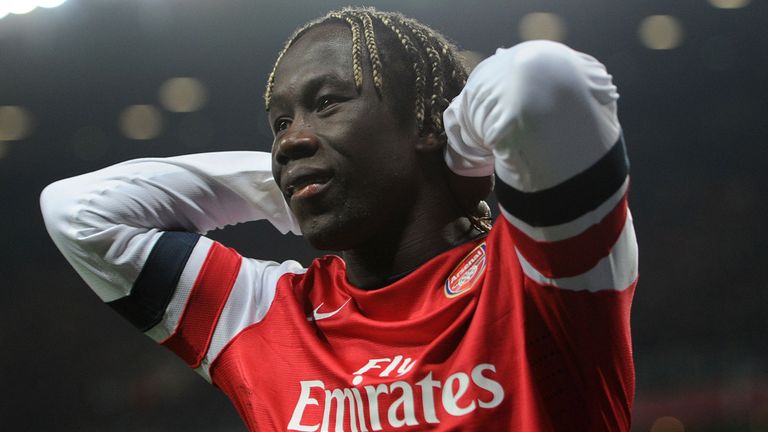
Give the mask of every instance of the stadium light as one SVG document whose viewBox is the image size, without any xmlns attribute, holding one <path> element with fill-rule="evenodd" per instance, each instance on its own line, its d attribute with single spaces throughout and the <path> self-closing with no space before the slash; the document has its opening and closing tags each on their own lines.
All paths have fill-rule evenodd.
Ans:
<svg viewBox="0 0 768 432">
<path fill-rule="evenodd" d="M 46 8 L 54 8 L 59 6 L 66 2 L 66 0 L 38 0 L 37 3 L 39 7 Z"/>
<path fill-rule="evenodd" d="M 28 110 L 20 106 L 0 106 L 0 141 L 16 141 L 24 139 L 31 133 L 33 126 L 32 117 Z"/>
<path fill-rule="evenodd" d="M 544 39 L 556 41 L 563 41 L 566 34 L 566 27 L 562 18 L 556 14 L 544 12 L 533 12 L 522 17 L 519 24 L 518 30 L 520 37 L 524 40 Z"/>
<path fill-rule="evenodd" d="M 681 22 L 676 17 L 669 15 L 652 15 L 643 19 L 638 28 L 638 35 L 643 45 L 650 49 L 657 50 L 668 50 L 676 48 L 682 44 L 684 37 L 684 33 Z"/>
<path fill-rule="evenodd" d="M 724 9 L 734 9 L 746 7 L 750 4 L 751 0 L 709 0 L 709 3 L 714 7 Z"/>
<path fill-rule="evenodd" d="M 51 8 L 58 7 L 67 1 L 65 0 L 2 0 L 0 3 L 0 19 L 1 19 L 10 14 L 14 14 L 19 15 L 28 13 L 39 7 L 44 8 Z"/>
</svg>

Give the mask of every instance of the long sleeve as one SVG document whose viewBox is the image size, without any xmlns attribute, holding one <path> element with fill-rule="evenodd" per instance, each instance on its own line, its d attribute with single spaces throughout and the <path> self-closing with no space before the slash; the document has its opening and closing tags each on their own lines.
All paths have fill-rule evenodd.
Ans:
<svg viewBox="0 0 768 432">
<path fill-rule="evenodd" d="M 130 161 L 51 184 L 41 194 L 41 206 L 46 226 L 53 240 L 65 257 L 97 295 L 141 331 L 173 351 L 209 380 L 208 368 L 228 340 L 243 328 L 263 319 L 274 298 L 277 281 L 284 273 L 304 271 L 296 261 L 277 262 L 249 259 L 203 236 L 207 231 L 243 222 L 266 219 L 282 232 L 300 231 L 271 173 L 269 154 L 256 152 L 222 152 L 163 158 L 147 158 Z"/>
<path fill-rule="evenodd" d="M 457 174 L 469 176 L 497 175 L 496 193 L 505 219 L 511 223 L 517 251 L 526 275 L 543 284 L 578 290 L 626 289 L 637 277 L 637 253 L 632 220 L 626 205 L 626 194 L 629 182 L 627 158 L 617 114 L 618 93 L 603 65 L 592 57 L 555 42 L 533 41 L 504 49 L 480 63 L 470 76 L 464 90 L 454 99 L 444 115 L 449 144 L 446 154 L 447 165 Z"/>
<path fill-rule="evenodd" d="M 466 176 L 496 175 L 496 193 L 502 213 L 488 236 L 504 247 L 497 253 L 509 258 L 508 277 L 523 274 L 518 287 L 524 306 L 514 312 L 525 316 L 526 360 L 531 373 L 532 393 L 543 399 L 546 418 L 554 430 L 629 431 L 634 390 L 634 377 L 630 325 L 630 308 L 637 278 L 637 245 L 627 199 L 629 179 L 626 152 L 616 112 L 617 92 L 603 66 L 595 59 L 558 43 L 535 41 L 500 50 L 480 64 L 470 76 L 467 85 L 444 114 L 449 143 L 445 161 L 455 173 Z"/>
<path fill-rule="evenodd" d="M 202 234 L 217 228 L 254 220 L 267 219 L 281 232 L 300 232 L 271 174 L 269 154 L 256 152 L 221 152 L 165 158 L 147 158 L 128 161 L 97 171 L 56 182 L 45 188 L 41 195 L 41 206 L 46 226 L 55 244 L 93 290 L 106 302 L 128 294 L 154 244 L 164 231 L 183 231 Z"/>
</svg>

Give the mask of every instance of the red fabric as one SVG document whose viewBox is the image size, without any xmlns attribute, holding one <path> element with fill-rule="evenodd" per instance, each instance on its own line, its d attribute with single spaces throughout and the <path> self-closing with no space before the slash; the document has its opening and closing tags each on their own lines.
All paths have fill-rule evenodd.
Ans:
<svg viewBox="0 0 768 432">
<path fill-rule="evenodd" d="M 344 265 L 336 256 L 317 259 L 305 274 L 285 274 L 277 283 L 275 298 L 266 316 L 234 337 L 210 367 L 212 381 L 229 396 L 250 430 L 349 430 L 574 431 L 628 431 L 634 388 L 634 375 L 629 328 L 629 307 L 635 287 L 623 291 L 575 292 L 535 284 L 523 274 L 514 251 L 510 224 L 500 219 L 486 241 L 486 267 L 478 283 L 459 296 L 451 298 L 445 294 L 445 281 L 479 242 L 462 245 L 436 257 L 394 284 L 370 292 L 348 285 Z M 339 311 L 331 317 L 318 320 L 308 319 L 319 306 L 321 312 Z"/>
<path fill-rule="evenodd" d="M 242 259 L 238 253 L 216 242 L 212 245 L 194 284 L 175 332 L 161 344 L 182 358 L 190 367 L 195 368 L 199 366 L 206 353 L 221 312 L 237 277 Z"/>
<path fill-rule="evenodd" d="M 515 245 L 530 264 L 546 277 L 551 278 L 559 278 L 579 275 L 590 269 L 601 259 L 610 254 L 611 249 L 621 233 L 626 221 L 628 210 L 626 194 L 623 199 L 597 224 L 592 226 L 577 236 L 554 242 L 536 241 L 509 223 L 510 230 L 515 241 Z"/>
</svg>

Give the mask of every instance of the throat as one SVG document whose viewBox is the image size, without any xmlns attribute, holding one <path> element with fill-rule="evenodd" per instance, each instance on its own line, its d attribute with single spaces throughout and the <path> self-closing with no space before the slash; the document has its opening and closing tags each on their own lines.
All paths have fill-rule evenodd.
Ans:
<svg viewBox="0 0 768 432">
<path fill-rule="evenodd" d="M 425 232 L 400 238 L 390 237 L 390 241 L 370 242 L 353 249 L 344 251 L 342 255 L 346 263 L 348 281 L 353 285 L 362 289 L 371 290 L 383 287 L 395 282 L 418 268 L 432 258 L 454 247 L 476 239 L 486 234 L 477 230 L 464 218 L 459 218 L 441 229 L 430 232 Z"/>
</svg>

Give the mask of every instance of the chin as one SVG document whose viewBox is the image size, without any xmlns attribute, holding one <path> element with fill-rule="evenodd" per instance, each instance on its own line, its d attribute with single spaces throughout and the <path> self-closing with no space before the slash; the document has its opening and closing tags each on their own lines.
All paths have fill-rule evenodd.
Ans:
<svg viewBox="0 0 768 432">
<path fill-rule="evenodd" d="M 371 227 L 377 225 L 371 219 L 366 212 L 360 212 L 350 211 L 349 207 L 345 206 L 344 212 L 332 212 L 299 219 L 302 235 L 315 249 L 339 252 L 356 248 L 372 237 Z"/>
<path fill-rule="evenodd" d="M 303 236 L 314 249 L 339 252 L 354 248 L 355 244 L 352 242 L 342 234 L 329 231 L 321 231 L 317 232 L 303 232 Z"/>
<path fill-rule="evenodd" d="M 345 228 L 345 224 L 333 223 L 322 223 L 316 219 L 301 224 L 302 235 L 309 243 L 315 249 L 331 251 L 343 251 L 355 247 L 355 243 L 353 239 L 355 236 L 354 229 L 349 228 Z"/>
</svg>

